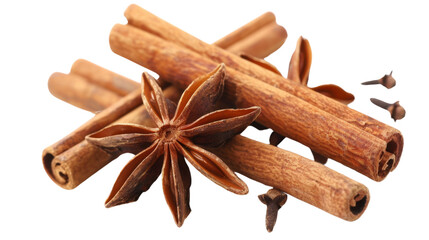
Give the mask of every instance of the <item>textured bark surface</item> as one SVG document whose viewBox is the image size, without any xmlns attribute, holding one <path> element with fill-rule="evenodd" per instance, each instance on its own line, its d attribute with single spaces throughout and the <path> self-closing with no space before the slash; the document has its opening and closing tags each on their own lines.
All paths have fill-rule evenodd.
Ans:
<svg viewBox="0 0 429 240">
<path fill-rule="evenodd" d="M 281 26 L 276 23 L 276 19 L 273 13 L 267 12 L 223 38 L 212 44 L 215 45 L 230 52 L 237 54 L 243 53 L 261 58 L 265 58 L 280 47 L 284 42 L 287 36 L 286 30 Z M 134 15 L 130 13 L 126 15 Z"/>
<path fill-rule="evenodd" d="M 50 77 L 48 81 L 48 87 L 52 95 L 77 107 L 85 109 L 89 111 L 94 112 L 100 111 L 118 101 L 122 96 L 117 94 L 109 89 L 106 89 L 96 84 L 91 83 L 85 78 L 79 75 L 73 74 L 54 73 Z"/>
<path fill-rule="evenodd" d="M 388 147 L 387 142 L 328 113 L 296 96 L 230 68 L 227 64 L 227 75 L 225 91 L 225 99 L 239 107 L 262 106 L 262 112 L 257 121 L 283 135 L 296 140 L 325 156 L 333 159 L 377 181 L 381 180 L 388 174 L 379 174 L 379 164 L 382 156 Z M 156 72 L 165 80 L 175 81 L 175 83 L 185 87 L 195 78 L 214 69 L 217 64 L 211 60 L 189 50 L 168 42 L 149 33 L 128 25 L 118 25 L 112 29 L 110 36 L 110 45 L 114 52 Z M 314 91 L 310 93 L 317 95 Z"/>
<path fill-rule="evenodd" d="M 124 14 L 129 24 L 153 34 L 161 38 L 193 51 L 202 55 L 217 63 L 223 62 L 229 67 L 277 87 L 293 95 L 298 97 L 315 106 L 347 122 L 352 125 L 369 133 L 381 139 L 389 144 L 387 151 L 392 153 L 397 157 L 393 164 L 392 170 L 396 167 L 402 154 L 403 142 L 403 138 L 401 134 L 398 130 L 350 108 L 310 89 L 295 82 L 289 81 L 278 75 L 244 60 L 222 49 L 204 42 L 185 32 L 136 5 L 130 5 Z"/>
<path fill-rule="evenodd" d="M 320 164 L 293 153 L 240 136 L 236 136 L 225 145 L 217 149 L 209 149 L 223 159 L 234 170 L 257 181 L 283 191 L 295 197 L 313 205 L 343 219 L 351 221 L 357 219 L 364 212 L 369 200 L 369 191 L 365 186 L 351 179 Z M 355 198 L 361 200 L 356 203 Z M 355 209 L 354 213 L 351 209 Z"/>
<path fill-rule="evenodd" d="M 142 102 L 140 90 L 137 90 L 122 98 L 117 102 L 96 115 L 90 120 L 68 135 L 59 141 L 44 149 L 42 159 L 46 171 L 53 181 L 65 189 L 73 189 L 112 160 L 118 156 L 119 152 L 107 152 L 90 144 L 85 140 L 85 136 L 95 132 L 113 123 L 118 123 L 135 121 L 148 126 L 154 125 L 152 121 L 148 117 L 147 112 L 141 113 L 136 109 L 145 108 L 141 106 Z M 173 98 L 177 97 L 177 91 L 166 90 L 164 94 L 169 98 Z M 129 115 L 130 112 L 139 114 Z"/>
<path fill-rule="evenodd" d="M 260 58 L 264 58 L 281 47 L 283 43 L 287 36 L 285 29 L 275 23 L 271 23 L 265 27 L 255 32 L 250 36 L 252 39 L 249 38 L 232 45 L 225 49 L 230 52 L 238 54 L 242 53 L 253 56 L 257 56 Z M 263 39 L 267 44 L 257 41 L 257 39 Z"/>
<path fill-rule="evenodd" d="M 140 93 L 140 89 L 133 92 L 122 98 L 117 102 L 112 105 L 105 110 L 96 115 L 90 120 L 68 135 L 62 139 L 48 147 L 44 150 L 43 155 L 43 159 L 50 159 L 46 156 L 56 156 L 60 154 L 75 145 L 84 140 L 85 136 L 89 134 L 99 130 L 110 124 L 119 118 L 123 116 L 138 106 L 142 104 Z"/>
<path fill-rule="evenodd" d="M 55 157 L 48 152 L 45 152 L 43 160 L 45 169 L 48 174 L 54 182 L 63 188 L 68 189 L 73 189 L 79 185 L 84 181 L 110 162 L 118 156 L 118 154 L 107 152 L 91 144 L 84 140 L 66 150 L 60 154 L 56 155 Z M 93 161 L 89 160 L 93 158 Z"/>
<path fill-rule="evenodd" d="M 266 26 L 272 23 L 275 23 L 276 19 L 274 14 L 270 12 L 267 12 L 258 17 L 236 30 L 224 37 L 218 40 L 213 44 L 221 48 L 226 49 L 235 44 L 239 42 L 243 39 L 248 38 L 249 36 L 262 29 Z M 131 5 L 126 11 L 125 16 L 131 16 L 135 14 L 131 12 L 134 10 L 134 5 Z"/>
<path fill-rule="evenodd" d="M 121 96 L 124 96 L 136 89 L 141 85 L 137 82 L 103 68 L 83 59 L 78 59 L 80 60 L 75 61 L 70 71 L 71 74 L 75 74 L 81 76 L 86 79 L 90 82 L 109 90 Z"/>
</svg>

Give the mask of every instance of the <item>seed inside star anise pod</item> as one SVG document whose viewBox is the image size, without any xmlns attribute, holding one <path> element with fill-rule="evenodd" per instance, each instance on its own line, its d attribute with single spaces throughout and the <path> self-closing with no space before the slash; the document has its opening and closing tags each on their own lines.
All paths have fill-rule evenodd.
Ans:
<svg viewBox="0 0 429 240">
<path fill-rule="evenodd" d="M 246 185 L 222 160 L 212 153 L 204 149 L 199 145 L 219 146 L 233 136 L 241 132 L 256 119 L 260 112 L 260 107 L 252 107 L 244 109 L 225 109 L 213 111 L 222 94 L 225 75 L 225 67 L 222 63 L 212 72 L 193 81 L 182 95 L 177 106 L 165 98 L 155 79 L 145 72 L 142 78 L 142 98 L 147 111 L 157 126 L 153 128 L 134 124 L 115 124 L 87 137 L 88 141 L 106 150 L 117 149 L 123 152 L 129 152 L 136 153 L 135 157 L 124 167 L 114 185 L 110 195 L 106 201 L 106 208 L 137 200 L 143 191 L 147 191 L 161 173 L 164 195 L 176 223 L 180 227 L 190 212 L 189 197 L 190 193 L 191 177 L 185 159 L 205 176 L 217 184 L 232 192 L 239 194 L 245 194 L 249 191 Z"/>
</svg>

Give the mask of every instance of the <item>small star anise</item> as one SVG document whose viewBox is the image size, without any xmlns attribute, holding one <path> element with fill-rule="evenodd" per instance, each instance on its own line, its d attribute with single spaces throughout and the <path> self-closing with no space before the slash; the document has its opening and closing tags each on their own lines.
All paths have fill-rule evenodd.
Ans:
<svg viewBox="0 0 429 240">
<path fill-rule="evenodd" d="M 248 190 L 247 186 L 220 158 L 197 145 L 219 146 L 228 139 L 244 130 L 260 113 L 260 107 L 252 107 L 244 109 L 225 109 L 212 112 L 216 101 L 222 96 L 225 73 L 225 68 L 222 63 L 212 72 L 193 81 L 184 92 L 176 108 L 174 104 L 165 98 L 155 79 L 145 72 L 142 77 L 142 96 L 144 105 L 156 125 L 155 129 L 135 124 L 115 124 L 87 137 L 88 141 L 108 151 L 113 150 L 136 153 L 135 157 L 127 163 L 118 177 L 106 202 L 106 208 L 129 202 L 136 201 L 143 192 L 147 191 L 162 172 L 162 182 L 164 194 L 177 226 L 181 226 L 190 212 L 189 199 L 189 191 L 191 183 L 190 171 L 184 159 L 185 158 L 200 172 L 214 182 L 232 192 L 239 194 L 246 194 Z"/>
</svg>

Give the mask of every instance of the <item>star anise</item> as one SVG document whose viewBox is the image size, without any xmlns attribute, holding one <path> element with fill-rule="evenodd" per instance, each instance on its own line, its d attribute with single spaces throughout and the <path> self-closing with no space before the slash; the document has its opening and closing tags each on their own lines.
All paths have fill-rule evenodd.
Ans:
<svg viewBox="0 0 429 240">
<path fill-rule="evenodd" d="M 184 92 L 179 101 L 177 107 L 165 98 L 155 79 L 145 72 L 142 77 L 142 96 L 144 105 L 156 125 L 155 129 L 135 124 L 115 124 L 87 137 L 88 141 L 107 150 L 119 150 L 123 152 L 137 153 L 133 159 L 128 162 L 121 172 L 115 183 L 111 192 L 105 203 L 106 207 L 110 207 L 137 200 L 143 191 L 147 191 L 152 184 L 162 172 L 162 182 L 165 198 L 176 223 L 180 227 L 190 212 L 189 197 L 189 191 L 191 183 L 190 171 L 184 159 L 185 158 L 200 172 L 214 182 L 232 192 L 239 194 L 246 194 L 248 190 L 247 186 L 220 158 L 198 145 L 220 146 L 228 139 L 244 130 L 260 113 L 260 107 L 252 107 L 244 109 L 224 109 L 211 112 L 215 106 L 216 101 L 222 96 L 225 73 L 225 68 L 222 63 L 212 72 L 193 81 Z"/>
</svg>

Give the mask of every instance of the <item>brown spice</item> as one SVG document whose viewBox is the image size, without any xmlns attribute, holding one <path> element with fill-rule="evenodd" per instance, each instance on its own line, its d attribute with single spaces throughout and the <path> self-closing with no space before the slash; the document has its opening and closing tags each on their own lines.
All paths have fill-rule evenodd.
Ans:
<svg viewBox="0 0 429 240">
<path fill-rule="evenodd" d="M 371 85 L 380 84 L 384 86 L 388 89 L 392 88 L 396 85 L 396 81 L 393 77 L 392 75 L 393 71 L 391 71 L 389 75 L 385 75 L 381 78 L 376 80 L 366 81 L 368 82 L 363 82 L 362 85 Z"/>
<path fill-rule="evenodd" d="M 273 229 L 277 219 L 278 210 L 285 204 L 287 200 L 287 196 L 285 193 L 273 188 L 266 193 L 267 194 L 262 194 L 258 196 L 259 200 L 266 205 L 267 205 L 266 218 L 266 228 L 268 232 L 271 232 Z"/>
<path fill-rule="evenodd" d="M 222 94 L 225 71 L 225 67 L 221 65 L 212 72 L 195 80 L 183 93 L 175 110 L 175 105 L 165 98 L 155 79 L 146 73 L 143 74 L 142 83 L 142 97 L 144 105 L 157 128 L 150 128 L 142 125 L 132 124 L 114 124 L 86 137 L 87 141 L 109 151 L 131 152 L 137 154 L 122 170 L 106 202 L 106 208 L 129 202 L 136 201 L 142 192 L 147 191 L 152 184 L 162 172 L 162 179 L 164 194 L 176 223 L 180 227 L 190 211 L 189 200 L 189 191 L 191 183 L 190 173 L 186 163 L 184 157 L 200 172 L 214 182 L 232 192 L 245 195 L 248 191 L 246 184 L 236 176 L 233 171 L 219 158 L 198 145 L 204 145 L 217 146 L 221 145 L 228 139 L 244 130 L 260 113 L 260 107 L 253 107 L 245 109 L 225 109 L 211 112 Z"/>
<path fill-rule="evenodd" d="M 380 107 L 389 111 L 391 115 L 391 118 L 395 120 L 393 121 L 399 120 L 405 117 L 406 112 L 404 108 L 399 104 L 399 101 L 394 102 L 396 103 L 390 104 L 375 98 L 371 98 L 370 101 L 374 104 Z"/>
<path fill-rule="evenodd" d="M 124 96 L 139 87 L 139 83 L 116 73 L 110 71 L 106 69 L 102 69 L 98 66 L 94 64 L 90 64 L 87 60 L 79 59 L 74 62 L 69 73 L 73 75 L 78 75 L 87 79 L 90 83 L 94 83 L 103 88 L 111 91 L 115 93 L 120 96 Z"/>
<path fill-rule="evenodd" d="M 236 54 L 242 53 L 261 58 L 265 58 L 282 46 L 287 37 L 287 33 L 284 28 L 276 23 L 276 19 L 273 13 L 267 12 L 259 17 L 212 44 Z"/>
<path fill-rule="evenodd" d="M 48 88 L 52 95 L 57 96 L 61 96 L 60 99 L 80 108 L 84 108 L 92 112 L 96 112 L 101 110 L 109 106 L 118 101 L 122 96 L 112 91 L 112 90 L 101 87 L 88 81 L 86 77 L 76 74 L 67 74 L 56 72 L 51 75 L 48 82 Z M 69 82 L 74 82 L 74 84 L 70 85 Z M 79 98 L 76 97 L 76 94 L 79 94 Z M 91 97 L 92 101 L 88 101 Z"/>
</svg>

